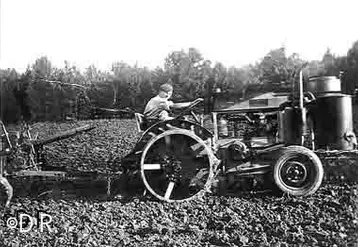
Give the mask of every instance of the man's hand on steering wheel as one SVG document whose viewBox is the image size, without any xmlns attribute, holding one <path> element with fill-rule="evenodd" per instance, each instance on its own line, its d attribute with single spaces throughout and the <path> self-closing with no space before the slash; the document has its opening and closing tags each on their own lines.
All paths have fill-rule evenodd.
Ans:
<svg viewBox="0 0 358 247">
<path fill-rule="evenodd" d="M 197 120 L 195 121 L 199 121 L 197 119 L 197 117 L 193 111 L 192 113 L 192 110 L 195 106 L 204 101 L 204 99 L 203 98 L 199 98 L 191 102 L 191 104 L 179 114 L 175 117 L 177 119 L 182 117 L 188 113 L 189 112 L 190 112 L 192 116 Z"/>
<path fill-rule="evenodd" d="M 204 99 L 202 98 L 198 98 L 193 101 L 192 102 L 190 106 L 188 107 L 193 107 L 194 104 L 194 106 L 204 101 Z"/>
</svg>

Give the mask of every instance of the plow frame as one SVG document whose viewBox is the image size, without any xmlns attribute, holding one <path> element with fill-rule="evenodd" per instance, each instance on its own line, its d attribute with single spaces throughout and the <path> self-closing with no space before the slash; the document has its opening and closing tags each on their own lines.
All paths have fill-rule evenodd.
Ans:
<svg viewBox="0 0 358 247">
<path fill-rule="evenodd" d="M 8 180 L 10 178 L 48 178 L 56 180 L 66 179 L 70 174 L 64 171 L 54 170 L 42 170 L 47 164 L 43 152 L 43 146 L 61 140 L 89 131 L 95 128 L 94 126 L 87 125 L 72 129 L 50 137 L 49 138 L 41 139 L 33 138 L 28 125 L 25 121 L 20 131 L 14 131 L 15 135 L 11 135 L 7 130 L 4 123 L 0 120 L 1 130 L 2 128 L 2 134 L 0 137 L 0 193 L 5 193 L 7 197 L 5 201 L 5 208 L 9 207 L 13 194 L 13 189 Z M 8 167 L 7 160 L 10 155 L 19 155 L 21 152 L 26 158 L 21 157 L 24 161 L 23 166 L 26 166 L 20 170 L 8 172 L 7 165 Z"/>
</svg>

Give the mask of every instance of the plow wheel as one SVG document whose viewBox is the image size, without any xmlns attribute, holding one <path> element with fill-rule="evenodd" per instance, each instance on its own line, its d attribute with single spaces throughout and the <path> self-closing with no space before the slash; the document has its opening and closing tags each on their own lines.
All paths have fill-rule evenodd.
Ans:
<svg viewBox="0 0 358 247">
<path fill-rule="evenodd" d="M 0 208 L 4 206 L 5 208 L 9 207 L 11 199 L 12 199 L 13 195 L 13 189 L 12 187 L 6 178 L 0 175 Z"/>
<path fill-rule="evenodd" d="M 192 199 L 202 194 L 209 189 L 214 175 L 213 169 L 215 164 L 216 159 L 210 147 L 200 138 L 191 131 L 183 129 L 168 130 L 152 138 L 146 145 L 142 153 L 140 165 L 141 177 L 146 188 L 151 194 L 160 200 L 171 202 L 184 201 Z"/>
<path fill-rule="evenodd" d="M 276 184 L 280 190 L 286 193 L 296 196 L 304 196 L 312 194 L 317 191 L 320 186 L 322 182 L 323 176 L 323 167 L 321 162 L 318 156 L 312 151 L 304 147 L 300 146 L 290 146 L 285 148 L 282 153 L 274 167 L 274 179 Z"/>
</svg>

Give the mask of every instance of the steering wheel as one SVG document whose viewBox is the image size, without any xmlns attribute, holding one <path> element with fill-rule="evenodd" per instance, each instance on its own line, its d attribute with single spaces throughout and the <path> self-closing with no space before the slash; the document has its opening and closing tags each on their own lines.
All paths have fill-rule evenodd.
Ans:
<svg viewBox="0 0 358 247">
<path fill-rule="evenodd" d="M 182 117 L 188 113 L 189 111 L 190 113 L 194 118 L 196 122 L 200 124 L 200 121 L 198 117 L 192 110 L 195 106 L 204 101 L 204 99 L 203 98 L 199 98 L 195 100 L 190 104 L 190 105 L 179 114 L 176 117 L 175 115 L 175 119 L 181 118 Z"/>
</svg>

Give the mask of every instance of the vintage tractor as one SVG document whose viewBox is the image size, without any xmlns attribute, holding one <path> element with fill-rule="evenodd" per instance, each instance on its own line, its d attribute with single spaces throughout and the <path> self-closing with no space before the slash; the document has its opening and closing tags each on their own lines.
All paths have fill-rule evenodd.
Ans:
<svg viewBox="0 0 358 247">
<path fill-rule="evenodd" d="M 295 196 L 305 196 L 316 192 L 320 187 L 326 171 L 330 172 L 340 165 L 352 165 L 357 156 L 357 143 L 353 128 L 352 96 L 341 93 L 341 81 L 335 77 L 313 77 L 304 85 L 301 71 L 300 80 L 290 93 L 271 94 L 244 102 L 240 105 L 214 111 L 211 115 L 212 121 L 204 127 L 203 121 L 191 110 L 203 100 L 197 100 L 183 112 L 171 120 L 159 122 L 148 126 L 142 114 L 135 113 L 138 127 L 142 134 L 133 151 L 122 160 L 123 173 L 135 175 L 143 182 L 145 189 L 158 199 L 169 202 L 191 200 L 209 190 L 227 194 L 231 192 L 277 190 Z M 191 120 L 182 117 L 189 114 L 192 116 Z"/>
<path fill-rule="evenodd" d="M 148 192 L 157 199 L 168 202 L 187 201 L 198 197 L 209 191 L 223 194 L 253 191 L 277 190 L 295 196 L 304 196 L 312 194 L 318 190 L 325 175 L 332 173 L 341 167 L 348 167 L 348 171 L 339 177 L 346 176 L 353 180 L 358 179 L 358 169 L 353 168 L 358 156 L 356 139 L 353 129 L 352 96 L 341 93 L 340 79 L 333 77 L 312 77 L 304 85 L 301 71 L 299 81 L 291 93 L 269 94 L 223 109 L 212 111 L 210 121 L 204 121 L 204 117 L 194 113 L 194 108 L 204 100 L 198 98 L 186 109 L 169 121 L 149 122 L 141 113 L 135 113 L 136 122 L 141 135 L 131 153 L 121 160 L 122 175 L 118 178 L 109 177 L 108 194 L 116 192 L 116 187 L 129 190 L 138 185 L 139 191 Z M 2 122 L 3 132 L 0 153 L 1 158 L 0 169 L 0 184 L 11 198 L 12 190 L 7 178 L 14 176 L 70 177 L 69 173 L 61 171 L 49 171 L 36 169 L 36 165 L 41 163 L 41 147 L 47 143 L 71 136 L 92 129 L 89 125 L 45 140 L 34 140 L 25 133 L 18 138 L 8 134 Z M 35 170 L 26 170 L 10 174 L 4 170 L 6 158 L 11 152 L 24 151 L 28 153 L 26 162 L 35 166 Z"/>
</svg>

